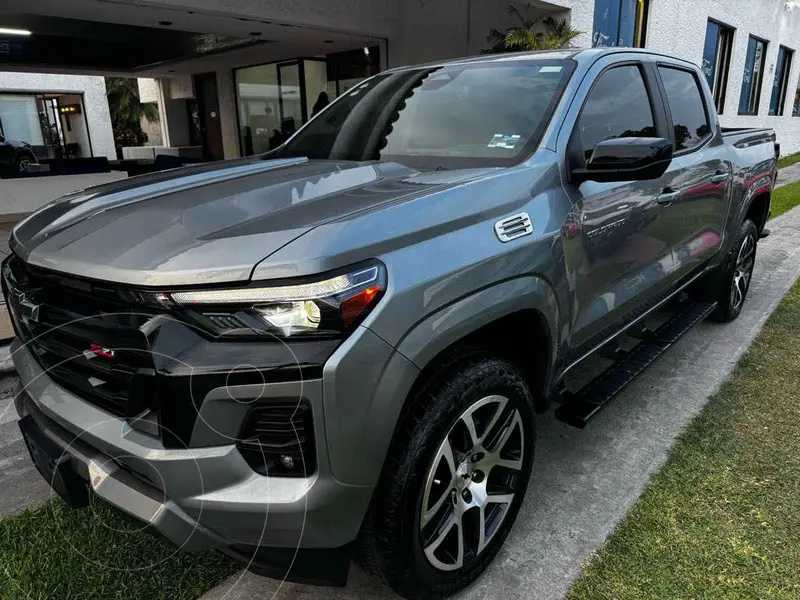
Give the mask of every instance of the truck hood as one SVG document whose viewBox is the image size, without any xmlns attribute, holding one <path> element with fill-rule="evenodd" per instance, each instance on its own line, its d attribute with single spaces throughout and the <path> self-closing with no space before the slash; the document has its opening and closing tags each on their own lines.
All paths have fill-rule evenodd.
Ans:
<svg viewBox="0 0 800 600">
<path fill-rule="evenodd" d="M 355 213 L 425 195 L 479 175 L 483 169 L 448 173 L 449 177 L 420 177 L 422 173 L 395 163 L 364 163 L 337 161 L 312 161 L 300 158 L 277 160 L 248 159 L 195 166 L 138 177 L 76 192 L 50 203 L 20 223 L 12 234 L 11 249 L 29 264 L 72 275 L 138 286 L 172 286 L 243 282 L 250 279 L 254 266 L 287 244 L 320 225 Z"/>
</svg>

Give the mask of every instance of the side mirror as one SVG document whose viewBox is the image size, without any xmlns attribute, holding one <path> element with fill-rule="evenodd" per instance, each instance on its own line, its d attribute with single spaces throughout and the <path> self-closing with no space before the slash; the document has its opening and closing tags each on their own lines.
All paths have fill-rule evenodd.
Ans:
<svg viewBox="0 0 800 600">
<path fill-rule="evenodd" d="M 673 158 L 673 142 L 664 138 L 617 138 L 604 141 L 596 146 L 586 168 L 571 170 L 572 183 L 579 184 L 585 181 L 614 182 L 657 179 L 664 175 Z"/>
</svg>

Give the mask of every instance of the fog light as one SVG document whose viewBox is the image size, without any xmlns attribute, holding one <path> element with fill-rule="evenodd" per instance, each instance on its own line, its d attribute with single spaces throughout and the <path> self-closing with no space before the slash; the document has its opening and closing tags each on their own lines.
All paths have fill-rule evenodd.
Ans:
<svg viewBox="0 0 800 600">
<path fill-rule="evenodd" d="M 283 455 L 280 457 L 280 461 L 283 467 L 284 467 L 288 470 L 293 470 L 295 467 L 295 463 L 293 457 L 287 455 Z"/>
</svg>

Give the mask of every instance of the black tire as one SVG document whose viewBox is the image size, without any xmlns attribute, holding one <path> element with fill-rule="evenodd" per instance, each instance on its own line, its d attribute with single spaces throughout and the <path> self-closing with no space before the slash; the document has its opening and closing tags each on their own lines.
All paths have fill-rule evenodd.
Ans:
<svg viewBox="0 0 800 600">
<path fill-rule="evenodd" d="M 445 597 L 457 592 L 475 580 L 491 562 L 502 545 L 516 518 L 529 481 L 535 443 L 534 399 L 520 371 L 510 363 L 496 358 L 475 356 L 451 366 L 433 379 L 415 397 L 409 414 L 399 426 L 362 531 L 360 559 L 368 571 L 379 576 L 403 597 L 416 599 Z M 482 529 L 488 542 L 471 557 L 466 544 L 460 544 L 463 567 L 448 571 L 435 567 L 423 548 L 424 527 L 433 527 L 437 531 L 447 530 L 445 512 L 451 511 L 450 520 L 457 512 L 459 498 L 473 498 L 459 486 L 485 483 L 483 489 L 497 491 L 494 477 L 502 477 L 504 482 L 512 481 L 513 498 L 502 505 L 484 504 L 484 513 L 472 508 L 471 516 L 458 517 L 460 526 L 454 530 L 473 540 L 467 524 L 477 527 L 476 515 L 502 514 L 495 523 Z M 506 474 L 504 465 L 489 466 L 484 474 L 478 471 L 480 454 L 459 453 L 454 442 L 450 454 L 462 468 L 474 461 L 476 472 L 468 474 L 456 469 L 444 485 L 435 477 L 434 460 L 441 461 L 442 447 L 462 431 L 464 415 L 477 406 L 470 418 L 475 430 L 485 437 L 486 459 L 502 457 L 504 445 L 513 438 L 521 450 L 511 460 L 522 467 Z M 447 492 L 439 495 L 441 506 L 430 510 L 440 516 L 423 527 L 423 496 L 427 496 L 429 510 L 433 494 L 425 484 L 431 480 Z M 496 410 L 491 404 L 491 398 L 507 398 L 507 402 L 499 401 Z M 482 421 L 479 411 L 495 411 L 496 418 L 485 412 Z M 506 439 L 493 450 L 487 450 L 500 439 Z M 480 523 L 491 523 L 491 515 Z"/>
<path fill-rule="evenodd" d="M 757 227 L 752 220 L 747 219 L 742 223 L 733 243 L 729 254 L 723 263 L 716 300 L 719 305 L 709 318 L 719 322 L 729 322 L 735 320 L 741 312 L 751 283 L 759 236 Z"/>
<path fill-rule="evenodd" d="M 29 166 L 35 162 L 35 159 L 32 159 L 29 155 L 25 154 L 20 154 L 15 161 L 15 171 L 18 173 L 26 172 L 29 170 Z"/>
</svg>

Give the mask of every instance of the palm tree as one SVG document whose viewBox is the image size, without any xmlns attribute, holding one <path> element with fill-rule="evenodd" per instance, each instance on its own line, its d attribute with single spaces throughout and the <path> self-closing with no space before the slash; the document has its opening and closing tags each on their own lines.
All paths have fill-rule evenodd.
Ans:
<svg viewBox="0 0 800 600">
<path fill-rule="evenodd" d="M 532 5 L 528 4 L 523 14 L 515 6 L 509 6 L 508 12 L 521 23 L 504 33 L 492 28 L 486 40 L 492 44 L 489 53 L 542 50 L 568 48 L 572 46 L 572 42 L 584 32 L 571 28 L 567 19 L 548 16 L 531 17 Z"/>
<path fill-rule="evenodd" d="M 141 127 L 142 118 L 152 123 L 158 121 L 159 117 L 157 105 L 150 103 L 142 103 L 139 98 L 138 84 L 135 78 L 106 77 L 105 81 L 115 143 L 116 147 L 137 146 L 145 144 L 149 139 Z"/>
<path fill-rule="evenodd" d="M 119 123 L 139 123 L 143 117 L 150 122 L 158 121 L 158 110 L 156 105 L 151 103 L 140 103 L 137 80 L 133 78 L 107 77 L 106 82 L 107 94 L 112 122 Z"/>
</svg>

